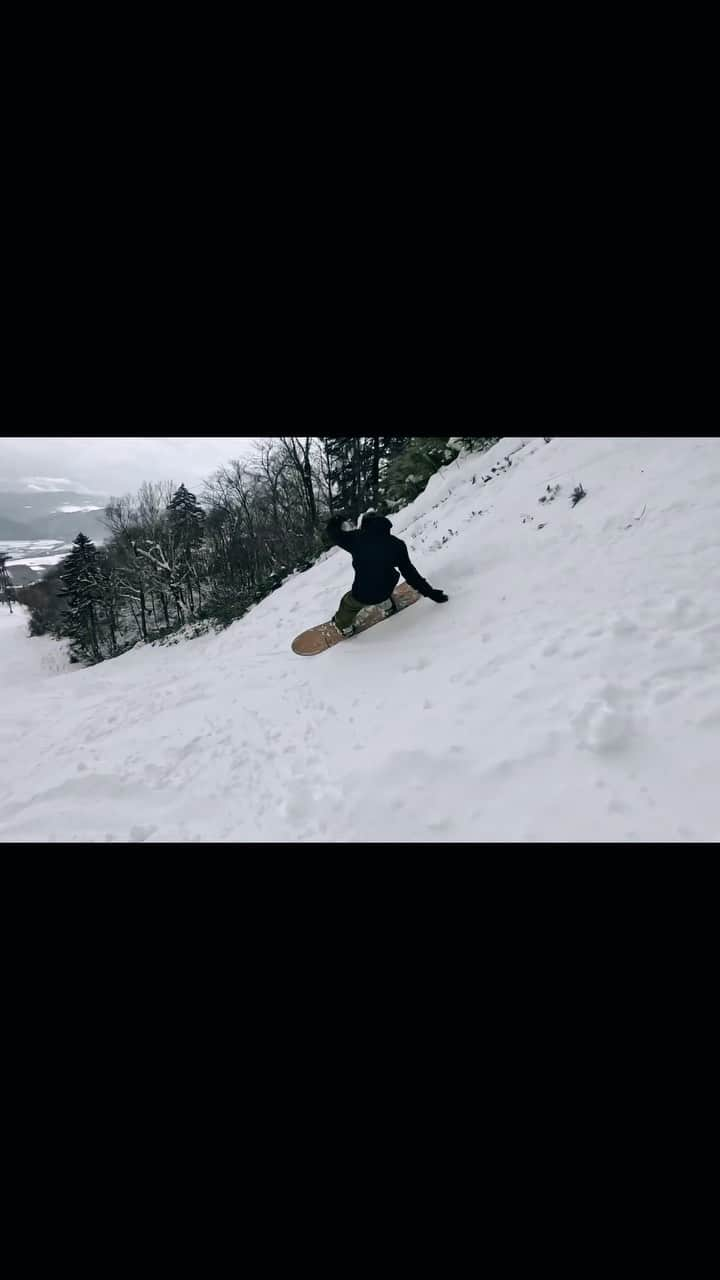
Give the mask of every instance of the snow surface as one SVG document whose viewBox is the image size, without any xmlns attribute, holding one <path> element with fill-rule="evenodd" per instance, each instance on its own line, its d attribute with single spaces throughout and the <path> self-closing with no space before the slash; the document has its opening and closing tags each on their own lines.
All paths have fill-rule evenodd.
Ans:
<svg viewBox="0 0 720 1280">
<path fill-rule="evenodd" d="M 0 610 L 0 662 L 4 713 L 0 723 L 0 838 L 4 841 L 282 841 L 298 842 L 589 841 L 716 841 L 720 832 L 720 441 L 716 438 L 505 438 L 485 455 L 466 455 L 434 476 L 422 496 L 392 520 L 422 574 L 451 597 L 443 606 L 426 601 L 317 657 L 297 658 L 289 648 L 296 633 L 331 616 L 352 580 L 350 557 L 334 548 L 309 572 L 296 575 L 227 631 L 168 646 L 141 647 L 92 669 L 68 668 L 64 648 L 45 638 L 25 639 L 23 611 Z M 572 509 L 569 496 L 580 483 L 588 496 Z"/>
<path fill-rule="evenodd" d="M 58 642 L 47 636 L 28 638 L 27 630 L 28 612 L 18 604 L 13 604 L 13 614 L 9 614 L 7 606 L 3 603 L 0 607 L 0 679 L 2 683 L 2 695 L 3 709 L 8 708 L 8 714 L 4 714 L 0 720 L 0 771 L 7 766 L 7 760 L 13 751 L 20 728 L 10 722 L 9 710 L 11 705 L 15 709 L 15 698 L 22 700 L 29 686 L 35 685 L 38 680 L 70 671 L 74 674 L 83 670 L 69 663 L 66 642 Z M 35 761 L 24 756 L 27 767 L 32 768 Z"/>
<path fill-rule="evenodd" d="M 37 540 L 39 539 L 14 540 L 2 539 L 2 549 L 20 548 L 23 551 L 32 552 L 36 547 L 39 552 L 45 549 L 51 549 L 66 546 L 72 546 L 59 539 Z"/>
<path fill-rule="evenodd" d="M 72 543 L 56 540 L 43 540 L 13 541 L 3 540 L 0 544 L 0 551 L 4 550 L 14 557 L 8 561 L 8 567 L 24 565 L 38 571 L 57 564 L 64 559 L 72 548 Z"/>
<path fill-rule="evenodd" d="M 59 555 L 40 557 L 36 557 L 7 561 L 8 567 L 24 565 L 33 570 L 39 572 L 44 569 L 48 568 L 57 564 L 66 558 L 67 552 Z"/>
</svg>

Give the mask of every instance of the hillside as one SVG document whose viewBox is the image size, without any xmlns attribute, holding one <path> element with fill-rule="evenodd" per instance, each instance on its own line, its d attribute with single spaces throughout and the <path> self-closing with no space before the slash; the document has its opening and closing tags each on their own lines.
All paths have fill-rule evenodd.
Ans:
<svg viewBox="0 0 720 1280">
<path fill-rule="evenodd" d="M 392 519 L 421 574 L 451 597 L 443 606 L 422 600 L 410 610 L 315 658 L 291 654 L 290 641 L 302 629 L 331 616 L 353 577 L 349 556 L 334 548 L 309 572 L 298 574 L 226 631 L 185 643 L 138 649 L 92 669 L 66 668 L 63 646 L 25 638 L 23 611 L 0 613 L 0 660 L 4 705 L 0 729 L 0 840 L 385 842 L 502 841 L 716 841 L 720 830 L 720 442 L 715 438 L 541 438 L 504 438 L 487 455 L 463 457 L 434 476 L 423 495 Z M 571 493 L 581 483 L 587 496 L 572 508 Z"/>
<path fill-rule="evenodd" d="M 0 513 L 0 543 L 4 543 L 5 540 L 18 541 L 27 537 L 27 526 L 20 522 L 14 521 Z"/>
</svg>

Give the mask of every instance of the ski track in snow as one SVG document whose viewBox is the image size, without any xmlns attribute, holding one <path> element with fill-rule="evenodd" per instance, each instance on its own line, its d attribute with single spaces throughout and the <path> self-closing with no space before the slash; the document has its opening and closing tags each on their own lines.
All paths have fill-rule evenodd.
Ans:
<svg viewBox="0 0 720 1280">
<path fill-rule="evenodd" d="M 720 828 L 720 442 L 717 438 L 515 438 L 505 438 L 485 455 L 467 455 L 435 475 L 422 495 L 392 520 L 422 575 L 451 596 L 446 606 L 422 600 L 412 609 L 315 658 L 298 658 L 289 649 L 296 633 L 331 616 L 352 580 L 350 556 L 333 549 L 309 572 L 296 575 L 227 631 L 171 646 L 145 647 L 89 670 L 69 666 L 64 646 L 45 638 L 26 638 L 26 611 L 0 612 L 0 657 L 4 702 L 0 731 L 0 837 L 3 841 L 186 842 L 210 840 L 318 842 L 567 841 L 716 841 Z M 572 510 L 569 495 L 580 482 L 588 496 Z M 538 499 L 559 483 L 560 493 L 542 505 Z"/>
</svg>

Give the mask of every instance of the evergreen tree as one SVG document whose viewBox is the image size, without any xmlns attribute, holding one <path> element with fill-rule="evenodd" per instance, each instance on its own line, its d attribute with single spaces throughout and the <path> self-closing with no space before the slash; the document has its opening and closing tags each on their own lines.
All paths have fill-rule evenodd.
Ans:
<svg viewBox="0 0 720 1280">
<path fill-rule="evenodd" d="M 101 576 L 95 544 L 81 532 L 75 538 L 72 550 L 64 560 L 61 575 L 63 586 L 61 594 L 66 599 L 67 609 L 62 621 L 62 633 L 71 640 L 73 656 L 101 661 L 102 657 L 98 619 L 98 609 L 102 594 Z"/>
<path fill-rule="evenodd" d="M 204 530 L 204 513 L 195 496 L 182 482 L 167 505 L 168 527 L 171 535 L 173 556 L 169 557 L 174 563 L 178 584 L 176 599 L 182 604 L 189 603 L 190 613 L 195 612 L 192 583 L 194 579 L 200 601 L 200 578 L 193 564 L 194 555 L 202 542 Z"/>
<path fill-rule="evenodd" d="M 434 472 L 454 457 L 457 451 L 449 448 L 449 437 L 421 437 L 411 439 L 406 448 L 394 458 L 388 466 L 385 481 L 385 493 L 388 506 L 396 510 L 411 501 L 423 491 Z"/>
<path fill-rule="evenodd" d="M 168 504 L 167 508 L 170 527 L 178 534 L 182 545 L 188 548 L 195 546 L 203 539 L 204 513 L 197 501 L 195 494 L 188 491 L 185 485 L 181 483 Z"/>
</svg>

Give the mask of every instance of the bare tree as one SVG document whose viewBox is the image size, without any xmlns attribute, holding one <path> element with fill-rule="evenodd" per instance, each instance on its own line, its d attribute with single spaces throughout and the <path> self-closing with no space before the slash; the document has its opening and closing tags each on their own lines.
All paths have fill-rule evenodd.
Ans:
<svg viewBox="0 0 720 1280">
<path fill-rule="evenodd" d="M 279 442 L 300 479 L 302 484 L 302 490 L 307 507 L 309 521 L 312 528 L 316 530 L 318 522 L 318 516 L 314 490 L 314 472 L 311 455 L 311 450 L 314 443 L 313 438 L 278 437 Z"/>
</svg>

